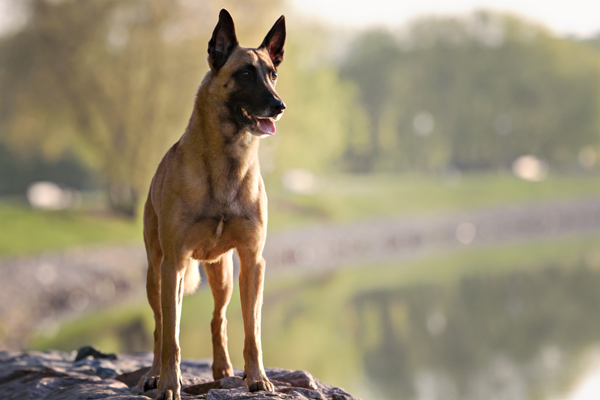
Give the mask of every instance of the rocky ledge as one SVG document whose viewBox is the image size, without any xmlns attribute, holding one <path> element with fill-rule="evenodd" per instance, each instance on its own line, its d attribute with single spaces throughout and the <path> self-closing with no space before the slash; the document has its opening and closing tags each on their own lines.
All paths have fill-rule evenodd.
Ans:
<svg viewBox="0 0 600 400">
<path fill-rule="evenodd" d="M 156 397 L 156 390 L 144 392 L 136 386 L 140 377 L 147 372 L 152 360 L 149 354 L 124 355 L 104 354 L 90 347 L 85 347 L 71 354 L 57 351 L 32 352 L 0 351 L 0 397 L 4 399 L 35 400 L 69 400 L 76 399 L 145 400 Z M 269 399 L 304 400 L 308 399 L 357 400 L 342 389 L 323 384 L 306 371 L 292 371 L 274 368 L 267 369 L 266 373 L 276 388 L 276 392 L 263 392 L 249 393 L 242 378 L 242 371 L 236 370 L 235 376 L 216 381 L 212 380 L 212 371 L 208 362 L 183 361 L 181 367 L 183 379 L 182 399 L 231 400 L 250 400 Z"/>
</svg>

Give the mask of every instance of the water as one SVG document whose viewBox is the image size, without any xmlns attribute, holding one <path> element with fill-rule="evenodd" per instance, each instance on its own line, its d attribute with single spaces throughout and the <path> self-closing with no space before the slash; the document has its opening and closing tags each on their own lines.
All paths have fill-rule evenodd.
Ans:
<svg viewBox="0 0 600 400">
<path fill-rule="evenodd" d="M 590 376 L 600 378 L 597 350 L 600 346 L 600 319 L 597 314 L 600 303 L 600 272 L 586 267 L 568 269 L 549 267 L 540 269 L 512 272 L 505 274 L 466 277 L 451 285 L 422 284 L 399 289 L 373 290 L 356 294 L 352 299 L 352 310 L 358 321 L 355 339 L 360 351 L 368 388 L 372 398 L 388 399 L 441 400 L 464 399 L 475 400 L 582 399 L 583 388 L 589 392 L 594 383 Z"/>
<path fill-rule="evenodd" d="M 600 400 L 600 253 L 597 246 L 600 236 L 571 236 L 553 241 L 532 241 L 506 246 L 466 245 L 459 251 L 430 252 L 427 257 L 329 270 L 267 279 L 263 310 L 262 337 L 265 366 L 307 370 L 325 383 L 343 387 L 356 396 L 371 400 Z M 145 300 L 141 299 L 124 310 L 122 305 L 98 315 L 69 322 L 51 339 L 46 339 L 44 347 L 70 351 L 83 344 L 91 344 L 106 352 L 150 351 L 152 314 Z M 212 301 L 209 290 L 200 290 L 197 295 L 184 298 L 180 338 L 183 359 L 211 358 L 210 324 Z M 243 366 L 243 328 L 237 287 L 228 311 L 229 350 L 235 367 Z"/>
</svg>

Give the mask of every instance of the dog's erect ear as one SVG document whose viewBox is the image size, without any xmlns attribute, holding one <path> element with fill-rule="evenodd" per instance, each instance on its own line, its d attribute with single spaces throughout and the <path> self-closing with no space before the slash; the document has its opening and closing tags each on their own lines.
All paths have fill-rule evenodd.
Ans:
<svg viewBox="0 0 600 400">
<path fill-rule="evenodd" d="M 286 34 L 285 17 L 282 15 L 275 23 L 271 29 L 266 36 L 261 45 L 260 48 L 266 48 L 274 65 L 276 67 L 283 61 L 284 51 L 283 47 L 285 42 Z"/>
<path fill-rule="evenodd" d="M 221 9 L 219 16 L 219 20 L 215 28 L 211 39 L 208 45 L 208 62 L 213 70 L 218 71 L 226 62 L 232 51 L 238 44 L 233 19 L 227 10 Z"/>
</svg>

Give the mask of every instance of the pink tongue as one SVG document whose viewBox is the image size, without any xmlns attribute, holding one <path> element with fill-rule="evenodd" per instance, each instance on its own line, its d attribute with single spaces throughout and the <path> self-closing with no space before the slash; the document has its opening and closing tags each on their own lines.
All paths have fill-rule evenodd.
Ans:
<svg viewBox="0 0 600 400">
<path fill-rule="evenodd" d="M 264 133 L 270 135 L 271 135 L 275 134 L 276 130 L 275 124 L 274 123 L 271 119 L 267 118 L 257 118 L 258 124 L 259 129 Z"/>
</svg>

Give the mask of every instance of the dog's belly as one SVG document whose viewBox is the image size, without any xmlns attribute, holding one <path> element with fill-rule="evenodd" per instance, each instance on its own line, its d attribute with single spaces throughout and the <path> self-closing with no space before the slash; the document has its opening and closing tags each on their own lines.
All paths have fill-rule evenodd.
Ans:
<svg viewBox="0 0 600 400">
<path fill-rule="evenodd" d="M 264 242 L 264 230 L 261 224 L 258 222 L 242 216 L 235 216 L 228 219 L 208 218 L 203 218 L 197 221 L 192 228 L 190 237 L 192 238 L 191 248 L 193 249 L 192 256 L 195 259 L 201 261 L 216 261 L 225 253 L 241 245 L 254 247 L 260 245 Z"/>
<path fill-rule="evenodd" d="M 192 258 L 200 261 L 213 262 L 218 260 L 221 256 L 235 247 L 231 245 L 216 244 L 205 242 L 195 249 L 192 254 Z"/>
</svg>

